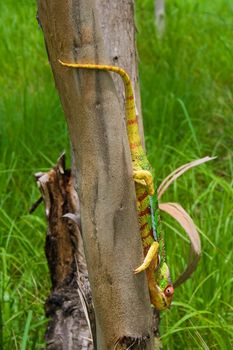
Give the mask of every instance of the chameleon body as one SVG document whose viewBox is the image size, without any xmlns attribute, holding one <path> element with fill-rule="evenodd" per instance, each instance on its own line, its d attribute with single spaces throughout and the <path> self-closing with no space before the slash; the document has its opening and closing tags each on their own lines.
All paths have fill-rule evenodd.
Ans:
<svg viewBox="0 0 233 350">
<path fill-rule="evenodd" d="M 81 69 L 89 69 L 115 72 L 120 75 L 124 83 L 125 89 L 125 103 L 126 125 L 132 160 L 133 172 L 133 178 L 135 182 L 135 186 L 137 201 L 137 206 L 138 218 L 144 254 L 144 262 L 133 271 L 136 274 L 145 270 L 147 275 L 148 284 L 151 302 L 156 309 L 161 310 L 170 306 L 172 299 L 174 290 L 170 278 L 169 269 L 164 258 L 160 256 L 161 244 L 159 243 L 158 230 L 158 219 L 156 223 L 155 212 L 152 207 L 152 196 L 155 196 L 154 192 L 153 178 L 150 165 L 142 145 L 139 133 L 133 89 L 129 76 L 123 69 L 115 66 L 89 64 L 65 63 L 59 60 L 63 66 Z"/>
</svg>

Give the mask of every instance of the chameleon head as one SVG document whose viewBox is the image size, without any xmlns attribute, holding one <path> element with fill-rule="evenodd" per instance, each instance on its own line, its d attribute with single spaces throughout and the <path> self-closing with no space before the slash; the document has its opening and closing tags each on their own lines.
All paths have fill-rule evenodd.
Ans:
<svg viewBox="0 0 233 350">
<path fill-rule="evenodd" d="M 171 282 L 169 269 L 166 263 L 162 261 L 156 271 L 150 272 L 154 275 L 152 276 L 148 276 L 149 288 L 151 302 L 156 309 L 159 310 L 163 310 L 167 308 L 171 305 L 172 297 L 173 299 L 174 290 L 173 286 Z"/>
</svg>

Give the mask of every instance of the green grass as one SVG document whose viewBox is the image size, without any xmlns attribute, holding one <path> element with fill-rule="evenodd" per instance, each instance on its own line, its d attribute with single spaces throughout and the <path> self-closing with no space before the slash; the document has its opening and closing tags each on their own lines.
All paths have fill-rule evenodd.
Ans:
<svg viewBox="0 0 233 350">
<path fill-rule="evenodd" d="M 153 20 L 153 1 L 138 1 L 138 41 L 143 109 L 145 121 L 145 131 L 150 158 L 160 180 L 173 169 L 193 159 L 206 155 L 217 155 L 218 159 L 184 174 L 168 192 L 163 200 L 180 202 L 195 220 L 201 234 L 203 253 L 198 269 L 189 281 L 176 290 L 174 305 L 168 312 L 162 313 L 161 333 L 165 349 L 229 349 L 233 347 L 232 328 L 233 309 L 232 305 L 232 228 L 232 176 L 233 86 L 232 62 L 233 48 L 232 44 L 233 10 L 230 1 L 167 1 L 167 31 L 162 41 L 157 40 Z M 168 256 L 173 277 L 184 269 L 189 250 L 187 239 L 175 223 L 164 215 Z"/>
<path fill-rule="evenodd" d="M 137 0 L 138 47 L 140 59 L 140 73 L 145 130 L 148 153 L 159 182 L 170 172 L 181 164 L 205 155 L 218 155 L 217 160 L 190 171 L 178 180 L 165 196 L 164 201 L 178 201 L 191 214 L 201 233 L 203 252 L 198 269 L 189 281 L 176 290 L 174 303 L 171 309 L 162 313 L 161 330 L 164 349 L 233 349 L 232 264 L 232 201 L 233 197 L 232 182 L 233 165 L 232 150 L 233 110 L 232 36 L 233 24 L 233 6 L 230 0 L 201 1 L 187 0 L 167 0 L 167 30 L 162 41 L 157 40 L 153 19 L 153 0 Z M 43 37 L 35 18 L 35 1 L 27 0 L 17 1 L 7 0 L 0 3 L 1 38 L 0 53 L 0 86 L 1 90 L 0 107 L 0 225 L 1 229 L 0 242 L 1 275 L 0 280 L 0 349 L 42 349 L 46 320 L 44 316 L 43 304 L 49 292 L 50 285 L 47 267 L 43 250 L 46 227 L 42 206 L 34 215 L 28 215 L 28 209 L 39 196 L 33 177 L 34 172 L 49 169 L 63 149 L 70 150 L 65 122 L 44 48 Z M 168 257 L 174 279 L 185 266 L 189 248 L 185 235 L 173 221 L 164 215 Z"/>
</svg>

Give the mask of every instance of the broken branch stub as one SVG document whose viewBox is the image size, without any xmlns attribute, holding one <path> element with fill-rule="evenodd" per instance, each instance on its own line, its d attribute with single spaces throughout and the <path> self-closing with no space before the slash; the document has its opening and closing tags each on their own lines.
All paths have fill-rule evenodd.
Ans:
<svg viewBox="0 0 233 350">
<path fill-rule="evenodd" d="M 51 292 L 46 302 L 46 316 L 50 318 L 46 334 L 46 350 L 51 350 L 64 349 L 68 350 L 79 349 L 92 350 L 95 342 L 95 325 L 94 312 L 83 247 L 81 234 L 78 224 L 71 222 L 67 223 L 68 218 L 64 218 L 64 214 L 69 213 L 77 217 L 79 212 L 78 199 L 74 187 L 70 171 L 65 169 L 65 159 L 63 154 L 59 159 L 57 164 L 53 169 L 46 173 L 39 173 L 35 175 L 45 205 L 45 209 L 48 225 L 45 248 L 46 255 L 50 272 L 52 284 Z"/>
</svg>

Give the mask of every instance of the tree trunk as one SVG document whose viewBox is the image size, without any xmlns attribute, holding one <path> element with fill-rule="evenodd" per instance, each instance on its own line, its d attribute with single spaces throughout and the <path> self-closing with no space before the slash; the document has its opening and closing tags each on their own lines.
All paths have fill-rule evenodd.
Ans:
<svg viewBox="0 0 233 350">
<path fill-rule="evenodd" d="M 141 101 L 139 80 L 138 71 L 138 59 L 136 43 L 136 31 L 134 19 L 134 1 L 117 0 L 119 1 L 111 0 L 96 0 L 97 8 L 103 34 L 104 46 L 110 64 L 124 68 L 129 74 L 133 83 L 136 103 L 136 107 L 138 114 L 138 124 L 142 143 L 145 148 L 144 140 L 143 123 L 141 107 Z M 124 89 L 122 81 L 119 76 L 112 74 L 122 111 L 124 115 Z M 153 309 L 153 333 L 155 337 L 157 347 L 160 348 L 161 346 L 159 339 L 159 312 Z M 158 13 L 160 8 L 163 12 L 165 9 L 164 1 L 158 0 Z"/>
<path fill-rule="evenodd" d="M 109 73 L 104 72 L 86 71 L 64 68 L 58 63 L 58 59 L 68 62 L 111 64 L 108 54 L 103 42 L 98 15 L 93 0 L 75 0 L 71 1 L 55 0 L 38 0 L 38 9 L 39 17 L 44 33 L 46 45 L 57 88 L 61 99 L 68 125 L 73 154 L 73 168 L 75 172 L 78 193 L 80 201 L 81 222 L 84 246 L 95 310 L 97 333 L 97 349 L 124 349 L 128 346 L 132 349 L 153 349 L 152 325 L 150 304 L 145 275 L 134 276 L 132 271 L 143 260 L 136 210 L 134 184 L 132 178 L 131 160 L 125 126 L 123 122 L 122 110 L 113 81 Z"/>
</svg>

